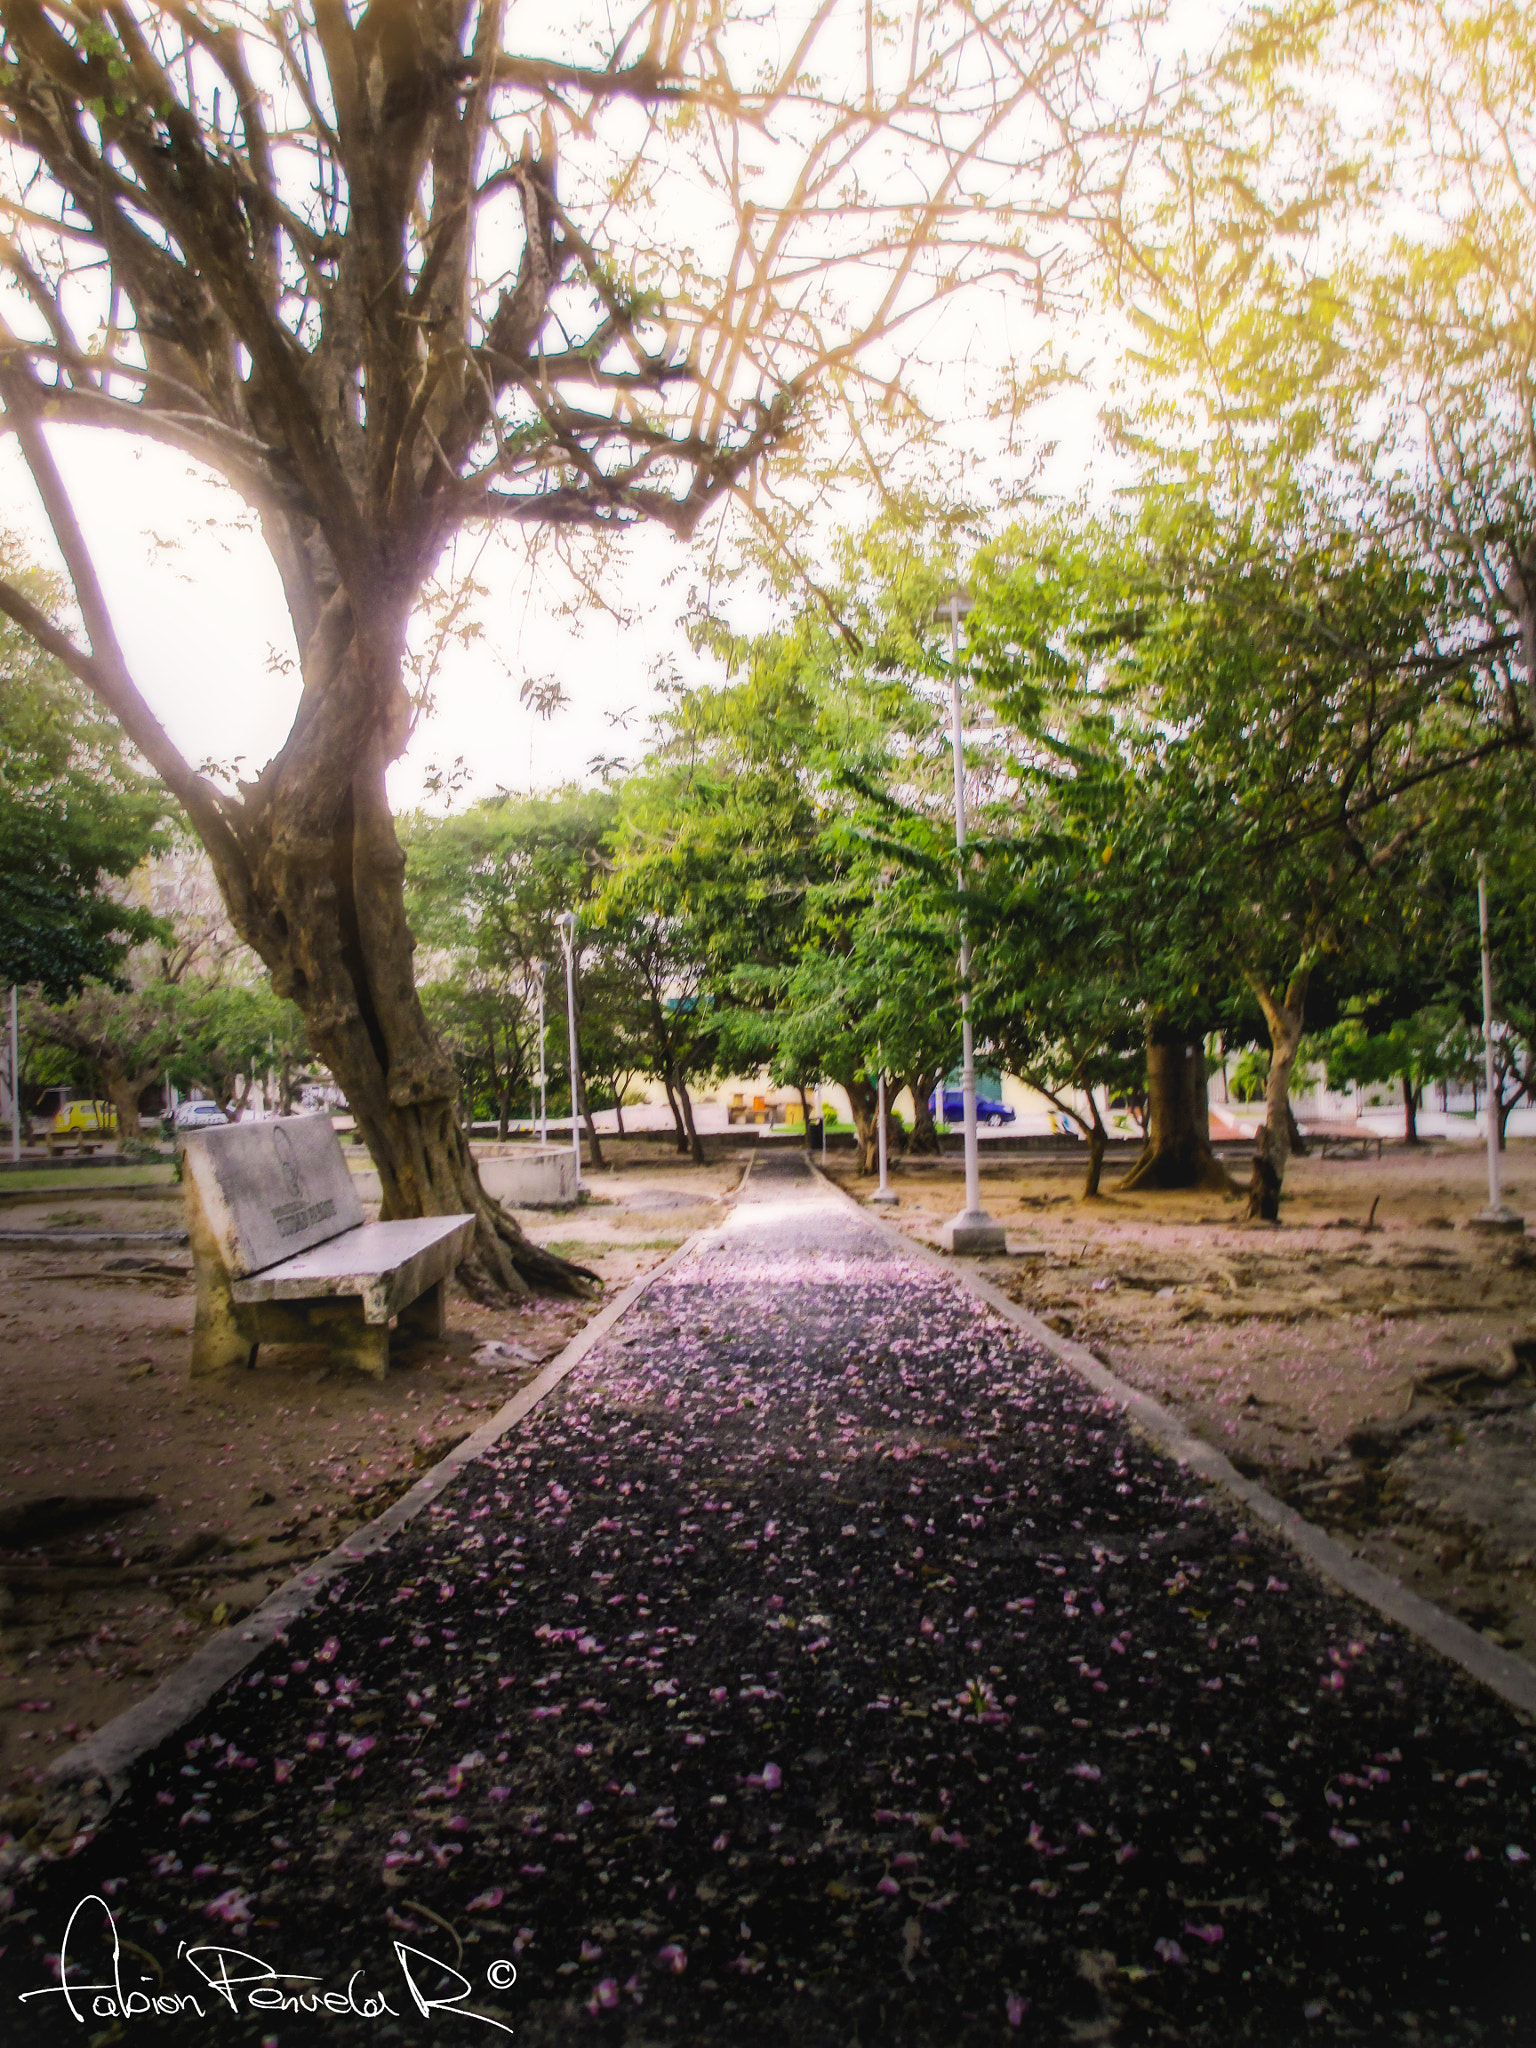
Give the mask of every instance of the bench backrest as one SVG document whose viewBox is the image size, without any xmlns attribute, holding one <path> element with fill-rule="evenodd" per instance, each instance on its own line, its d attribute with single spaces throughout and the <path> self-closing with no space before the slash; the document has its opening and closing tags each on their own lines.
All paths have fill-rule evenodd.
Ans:
<svg viewBox="0 0 1536 2048">
<path fill-rule="evenodd" d="M 363 1223 L 363 1211 L 347 1163 L 328 1116 L 319 1114 L 216 1127 L 187 1134 L 184 1140 L 185 1175 L 219 1257 L 233 1278 L 251 1275 Z"/>
</svg>

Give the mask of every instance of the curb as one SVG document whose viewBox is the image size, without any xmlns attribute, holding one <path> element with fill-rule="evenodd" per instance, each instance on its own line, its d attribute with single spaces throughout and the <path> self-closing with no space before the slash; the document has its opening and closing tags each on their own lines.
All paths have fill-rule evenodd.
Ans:
<svg viewBox="0 0 1536 2048">
<path fill-rule="evenodd" d="M 1142 1433 L 1181 1467 L 1230 1493 L 1252 1517 L 1265 1523 L 1323 1577 L 1434 1649 L 1522 1714 L 1536 1721 L 1536 1668 L 1497 1646 L 1427 1599 L 1409 1591 L 1380 1570 L 1357 1557 L 1255 1482 L 1243 1478 L 1221 1452 L 1197 1436 L 1156 1400 L 1123 1382 L 1085 1347 L 1059 1335 L 985 1279 L 906 1233 L 838 1186 L 813 1163 L 812 1170 L 837 1198 L 913 1255 L 934 1266 L 983 1301 L 1109 1399 Z"/>
<path fill-rule="evenodd" d="M 172 1230 L 145 1232 L 98 1230 L 53 1231 L 0 1229 L 0 1248 L 97 1249 L 133 1246 L 183 1247 L 189 1243 L 188 1232 Z"/>
<path fill-rule="evenodd" d="M 652 1286 L 722 1229 L 718 1222 L 700 1229 L 595 1315 L 559 1354 L 482 1425 L 436 1464 L 384 1513 L 351 1533 L 341 1544 L 280 1586 L 235 1629 L 213 1637 L 145 1699 L 128 1708 L 51 1765 L 46 1780 L 56 1788 L 93 1778 L 104 1780 L 114 1803 L 133 1764 L 181 1727 L 311 1607 L 334 1579 L 376 1553 L 435 1500 L 464 1468 L 496 1444 L 545 1399 Z M 733 1199 L 746 1184 L 746 1175 L 729 1196 Z"/>
</svg>

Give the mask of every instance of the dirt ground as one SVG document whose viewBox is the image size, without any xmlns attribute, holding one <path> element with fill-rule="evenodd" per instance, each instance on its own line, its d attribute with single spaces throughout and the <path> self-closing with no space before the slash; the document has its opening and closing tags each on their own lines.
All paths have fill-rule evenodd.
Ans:
<svg viewBox="0 0 1536 2048">
<path fill-rule="evenodd" d="M 263 1347 L 255 1368 L 191 1381 L 188 1362 L 193 1299 L 180 1193 L 167 1171 L 106 1169 L 0 1180 L 0 1829 L 26 1824 L 34 1786 L 61 1745 L 83 1738 L 169 1675 L 211 1630 L 237 1621 L 294 1571 L 386 1507 L 533 1376 L 603 1304 L 545 1298 L 497 1312 L 451 1298 L 447 1339 L 396 1345 L 384 1384 L 330 1365 L 323 1347 Z M 590 1198 L 576 1210 L 518 1213 L 526 1231 L 601 1273 L 605 1301 L 720 1214 L 746 1163 L 738 1154 L 699 1170 L 654 1145 L 604 1145 L 610 1169 L 587 1177 Z"/>
<path fill-rule="evenodd" d="M 1112 1191 L 1090 1205 L 1077 1200 L 1083 1169 L 1076 1159 L 1013 1155 L 983 1163 L 983 1203 L 1008 1226 L 1009 1256 L 981 1266 L 1014 1299 L 1087 1347 L 1123 1379 L 1154 1395 L 1233 1462 L 1370 1561 L 1511 1649 L 1536 1660 L 1536 1243 L 1461 1228 L 1486 1201 L 1486 1162 L 1481 1148 L 1440 1146 L 1387 1146 L 1379 1159 L 1295 1159 L 1288 1170 L 1281 1226 L 1248 1225 L 1243 1198 L 1218 1194 L 1126 1195 Z M 892 1173 L 898 1226 L 929 1243 L 964 1202 L 960 1160 L 902 1163 Z M 1513 1141 L 1505 1163 L 1505 1199 L 1536 1228 L 1536 1143 Z M 833 1155 L 833 1175 L 861 1199 L 874 1187 Z"/>
</svg>

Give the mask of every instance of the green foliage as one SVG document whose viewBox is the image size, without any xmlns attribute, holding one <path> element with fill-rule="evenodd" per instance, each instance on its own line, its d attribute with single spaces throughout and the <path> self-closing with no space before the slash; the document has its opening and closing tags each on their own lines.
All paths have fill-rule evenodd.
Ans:
<svg viewBox="0 0 1536 2048">
<path fill-rule="evenodd" d="M 1298 1016 L 1314 981 L 1349 986 L 1391 927 L 1393 898 L 1429 828 L 1445 830 L 1483 762 L 1509 745 L 1496 673 L 1480 650 L 1459 643 L 1440 583 L 1416 562 L 1293 497 L 1274 505 L 1266 521 L 1221 519 L 1207 506 L 1169 500 L 1135 527 L 1049 527 L 1011 532 L 977 561 L 974 666 L 1017 730 L 1015 814 L 984 851 L 1013 986 L 1000 1000 L 1020 1008 L 1046 1040 L 1055 1016 L 1098 1033 L 1102 1054 L 1127 1042 L 1136 1013 L 1201 1034 L 1219 1024 L 1240 1040 L 1281 1009 Z"/>
<path fill-rule="evenodd" d="M 1239 1103 L 1251 1103 L 1264 1100 L 1271 1061 L 1268 1050 L 1255 1046 L 1248 1046 L 1243 1048 L 1229 1073 L 1228 1084 L 1231 1099 Z"/>
<path fill-rule="evenodd" d="M 420 814 L 403 821 L 401 836 L 407 856 L 407 909 L 425 970 L 424 1000 L 459 1074 L 462 1098 L 471 1115 L 493 1117 L 502 1126 L 533 1098 L 539 1066 L 537 990 L 541 968 L 545 978 L 547 1014 L 546 1066 L 551 1077 L 567 1069 L 563 956 L 556 919 L 567 910 L 578 913 L 578 1002 L 585 1062 L 607 1041 L 603 981 L 587 972 L 592 904 L 605 876 L 607 839 L 616 817 L 614 798 L 607 792 L 568 788 L 543 797 L 489 799 L 443 819 Z"/>
<path fill-rule="evenodd" d="M 183 1092 L 195 1085 L 203 1086 L 219 1102 L 243 1104 L 261 1078 L 270 1072 L 279 1075 L 289 1096 L 296 1074 L 310 1064 L 312 1057 L 302 1014 L 294 1004 L 277 996 L 265 976 L 247 983 L 185 981 L 179 989 L 180 1046 L 169 1064 L 170 1079 Z"/>
<path fill-rule="evenodd" d="M 1438 1080 L 1468 1080 L 1475 1074 L 1478 1047 L 1452 1004 L 1432 1004 L 1373 1030 L 1369 1003 L 1354 1004 L 1324 1039 L 1328 1086 L 1338 1091 L 1352 1084 L 1371 1086 L 1404 1081 L 1418 1096 L 1426 1083 Z"/>
<path fill-rule="evenodd" d="M 290 1077 L 310 1059 L 302 1017 L 294 1005 L 277 997 L 264 979 L 251 984 L 154 980 L 138 988 L 90 981 L 60 1003 L 49 1004 L 34 996 L 27 1006 L 26 1037 L 47 1051 L 37 1078 L 66 1084 L 77 1092 L 112 1099 L 126 1120 L 129 1104 L 154 1083 L 167 1079 L 184 1093 L 201 1086 L 222 1104 L 245 1101 L 257 1079 L 273 1069 Z"/>
<path fill-rule="evenodd" d="M 14 625 L 0 620 L 0 984 L 33 985 L 60 1001 L 92 979 L 114 980 L 130 947 L 157 934 L 161 926 L 146 911 L 122 903 L 110 889 L 166 841 L 170 805 L 162 788 L 138 768 L 120 731 L 96 709 L 87 691 L 68 677 Z"/>
</svg>

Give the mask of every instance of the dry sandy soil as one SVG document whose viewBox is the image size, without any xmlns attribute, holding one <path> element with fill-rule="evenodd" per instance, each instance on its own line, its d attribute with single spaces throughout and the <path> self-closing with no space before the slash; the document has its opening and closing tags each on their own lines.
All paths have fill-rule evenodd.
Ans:
<svg viewBox="0 0 1536 2048">
<path fill-rule="evenodd" d="M 1536 1662 L 1536 1244 L 1460 1228 L 1486 1201 L 1485 1157 L 1479 1148 L 1387 1146 L 1380 1160 L 1295 1159 L 1288 1170 L 1281 1226 L 1247 1225 L 1243 1199 L 1203 1193 L 1078 1198 L 1083 1169 L 1075 1160 L 1014 1154 L 983 1165 L 983 1204 L 1008 1227 L 1009 1255 L 981 1268 L 1021 1304 L 1088 1347 L 1123 1379 L 1154 1395 L 1238 1465 L 1381 1568 Z M 948 1159 L 897 1167 L 895 1223 L 928 1243 L 963 1202 L 961 1162 Z M 1536 1143 L 1513 1141 L 1505 1166 L 1506 1198 L 1536 1226 Z M 834 1154 L 833 1175 L 860 1198 L 873 1188 Z"/>
<path fill-rule="evenodd" d="M 384 1384 L 330 1365 L 323 1347 L 263 1347 L 255 1368 L 192 1382 L 187 1369 L 193 1301 L 179 1190 L 165 1173 L 116 1171 L 57 1174 L 46 1189 L 0 1179 L 0 1821 L 0 1829 L 27 1824 L 33 1786 L 61 1745 L 87 1735 L 169 1674 L 210 1630 L 236 1621 L 295 1570 L 380 1512 L 559 1352 L 602 1302 L 543 1299 L 500 1312 L 451 1299 L 446 1339 L 396 1346 Z M 591 1197 L 575 1211 L 520 1213 L 526 1231 L 601 1273 L 607 1299 L 720 1214 L 746 1163 L 732 1154 L 702 1171 L 652 1145 L 604 1146 L 615 1165 L 587 1179 Z M 50 1244 L 16 1244 L 16 1233 L 49 1236 Z M 117 1243 L 92 1243 L 85 1233 L 117 1233 Z"/>
</svg>

